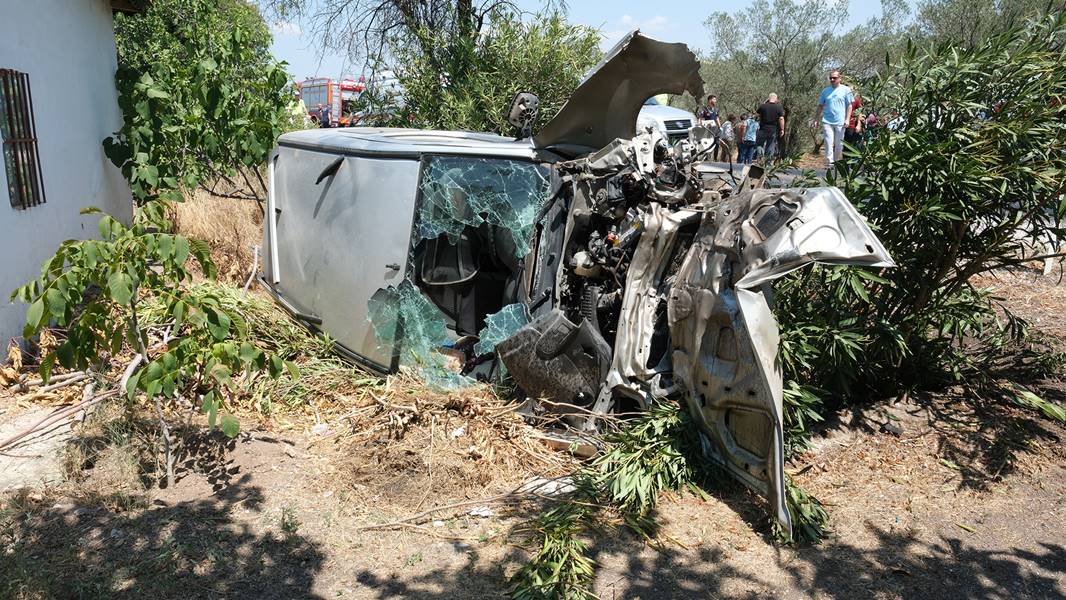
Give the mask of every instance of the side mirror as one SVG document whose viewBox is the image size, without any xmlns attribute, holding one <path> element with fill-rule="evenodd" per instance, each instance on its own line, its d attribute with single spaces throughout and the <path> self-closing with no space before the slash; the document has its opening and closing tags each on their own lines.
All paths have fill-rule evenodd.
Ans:
<svg viewBox="0 0 1066 600">
<path fill-rule="evenodd" d="M 537 115 L 539 104 L 539 99 L 535 94 L 524 92 L 519 92 L 514 96 L 508 116 L 508 122 L 516 128 L 516 139 L 523 139 L 532 136 L 532 127 Z"/>
</svg>

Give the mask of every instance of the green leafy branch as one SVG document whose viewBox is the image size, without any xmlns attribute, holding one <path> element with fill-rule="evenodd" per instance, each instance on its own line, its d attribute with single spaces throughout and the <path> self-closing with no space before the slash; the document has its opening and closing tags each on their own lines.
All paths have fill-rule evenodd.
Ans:
<svg viewBox="0 0 1066 600">
<path fill-rule="evenodd" d="M 226 181 L 232 197 L 260 199 L 264 186 L 259 170 L 289 118 L 286 110 L 291 96 L 285 92 L 289 79 L 283 62 L 275 61 L 269 54 L 270 34 L 256 8 L 235 0 L 161 0 L 152 3 L 141 13 L 133 16 L 121 15 L 116 19 L 116 39 L 119 62 L 115 80 L 124 121 L 121 130 L 104 142 L 106 154 L 128 180 L 135 199 L 140 203 L 156 198 L 181 200 L 179 189 L 200 186 L 215 194 L 208 182 Z"/>
<path fill-rule="evenodd" d="M 595 563 L 587 554 L 590 536 L 596 531 L 616 529 L 619 523 L 649 540 L 654 540 L 658 525 L 652 512 L 663 492 L 686 490 L 704 498 L 706 485 L 722 485 L 729 480 L 704 454 L 698 430 L 688 411 L 675 402 L 664 401 L 656 404 L 621 431 L 607 436 L 606 449 L 589 464 L 572 475 L 575 490 L 566 501 L 545 511 L 527 524 L 528 542 L 534 553 L 529 562 L 513 578 L 512 597 L 521 600 L 556 598 L 579 600 L 595 598 L 590 589 L 595 576 Z M 781 542 L 818 542 L 826 533 L 827 513 L 818 501 L 788 480 L 787 497 L 796 535 L 794 539 L 775 527 L 774 536 Z"/>
<path fill-rule="evenodd" d="M 12 292 L 11 298 L 29 304 L 24 336 L 29 339 L 52 325 L 66 330 L 66 339 L 40 360 L 41 379 L 47 381 L 57 363 L 64 368 L 106 370 L 105 355 L 116 356 L 127 346 L 135 353 L 121 381 L 130 400 L 140 392 L 153 401 L 159 421 L 166 460 L 168 485 L 174 483 L 172 443 L 162 401 L 175 402 L 182 398 L 198 398 L 211 428 L 219 423 L 226 436 L 236 436 L 240 426 L 224 403 L 235 392 L 234 379 L 241 374 L 264 369 L 274 378 L 287 369 L 295 378 L 299 371 L 293 364 L 265 353 L 248 342 L 248 330 L 239 314 L 227 310 L 210 294 L 189 294 L 181 285 L 192 277 L 186 266 L 192 257 L 209 277 L 216 273 L 206 243 L 179 235 L 159 232 L 156 227 L 166 208 L 159 199 L 144 206 L 130 227 L 104 213 L 99 220 L 100 240 L 66 241 L 43 266 L 39 277 Z M 142 304 L 148 298 L 166 307 L 159 322 L 145 323 Z M 150 333 L 155 333 L 162 341 L 150 345 Z M 82 214 L 101 213 L 92 207 Z"/>
</svg>

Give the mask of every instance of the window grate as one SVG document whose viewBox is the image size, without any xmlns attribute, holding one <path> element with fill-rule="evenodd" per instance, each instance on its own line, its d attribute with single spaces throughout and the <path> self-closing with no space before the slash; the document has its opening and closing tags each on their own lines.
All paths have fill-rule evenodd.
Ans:
<svg viewBox="0 0 1066 600">
<path fill-rule="evenodd" d="M 0 69 L 0 130 L 3 140 L 3 158 L 7 178 L 9 199 L 12 207 L 24 209 L 39 205 L 46 201 L 40 162 L 29 78 L 28 74 L 9 69 Z"/>
</svg>

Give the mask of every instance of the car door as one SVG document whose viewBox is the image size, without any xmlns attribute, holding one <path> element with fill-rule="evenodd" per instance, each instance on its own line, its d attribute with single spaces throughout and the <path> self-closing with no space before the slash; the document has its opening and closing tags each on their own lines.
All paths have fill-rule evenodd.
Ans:
<svg viewBox="0 0 1066 600">
<path fill-rule="evenodd" d="M 791 520 L 786 502 L 784 473 L 783 384 L 778 351 L 778 326 L 769 305 L 770 281 L 812 262 L 888 267 L 895 264 L 856 210 L 836 187 L 807 189 L 749 190 L 716 204 L 707 212 L 671 289 L 668 305 L 674 377 L 684 390 L 688 406 L 707 439 L 709 455 L 734 476 L 770 499 L 780 524 L 791 533 Z"/>
<path fill-rule="evenodd" d="M 298 317 L 328 332 L 348 355 L 376 369 L 386 372 L 394 368 L 395 342 L 378 340 L 368 317 L 368 303 L 377 290 L 399 285 L 406 274 L 420 165 L 419 159 L 343 155 L 282 145 L 275 170 L 277 273 L 268 260 L 267 277 L 277 295 Z"/>
</svg>

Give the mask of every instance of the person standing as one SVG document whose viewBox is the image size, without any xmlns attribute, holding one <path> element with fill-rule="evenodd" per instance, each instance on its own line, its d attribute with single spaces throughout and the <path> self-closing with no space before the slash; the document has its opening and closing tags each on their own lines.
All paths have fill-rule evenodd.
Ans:
<svg viewBox="0 0 1066 600">
<path fill-rule="evenodd" d="M 717 160 L 725 162 L 732 162 L 736 136 L 736 115 L 730 114 L 722 124 L 718 148 L 718 155 Z"/>
<path fill-rule="evenodd" d="M 777 93 L 769 93 L 766 102 L 759 106 L 756 112 L 759 116 L 759 129 L 756 136 L 756 154 L 766 160 L 770 160 L 776 157 L 778 150 L 778 139 L 784 133 L 785 124 L 784 111 L 778 101 Z"/>
<path fill-rule="evenodd" d="M 331 107 L 328 103 L 322 110 L 321 115 L 321 126 L 325 128 L 332 127 L 332 112 Z"/>
<path fill-rule="evenodd" d="M 861 148 L 863 143 L 864 120 L 861 113 L 862 101 L 859 93 L 855 92 L 853 101 L 851 105 L 851 115 L 848 121 L 844 136 L 844 142 L 856 148 Z"/>
<path fill-rule="evenodd" d="M 706 105 L 700 108 L 696 115 L 698 123 L 710 130 L 714 138 L 714 147 L 710 154 L 713 160 L 718 151 L 720 130 L 719 112 L 717 106 L 717 97 L 712 94 L 707 96 Z"/>
<path fill-rule="evenodd" d="M 737 162 L 739 164 L 743 164 L 746 148 L 747 147 L 745 139 L 748 125 L 748 113 L 742 113 L 737 123 L 736 128 Z"/>
<path fill-rule="evenodd" d="M 744 164 L 752 164 L 755 151 L 757 135 L 759 128 L 759 123 L 756 119 L 754 113 L 744 115 L 744 122 L 743 133 L 737 135 L 740 142 L 740 154 L 737 161 Z"/>
<path fill-rule="evenodd" d="M 717 106 L 717 101 L 716 96 L 712 94 L 707 97 L 705 106 L 701 107 L 697 113 L 697 118 L 700 124 L 716 132 L 720 124 L 719 119 L 719 112 Z"/>
<path fill-rule="evenodd" d="M 835 70 L 830 73 L 829 78 L 830 85 L 823 89 L 819 97 L 819 103 L 815 118 L 816 123 L 820 120 L 823 129 L 826 159 L 829 168 L 833 168 L 834 163 L 842 157 L 844 130 L 852 115 L 852 104 L 854 100 L 854 95 L 849 87 L 841 83 L 840 71 Z"/>
</svg>

